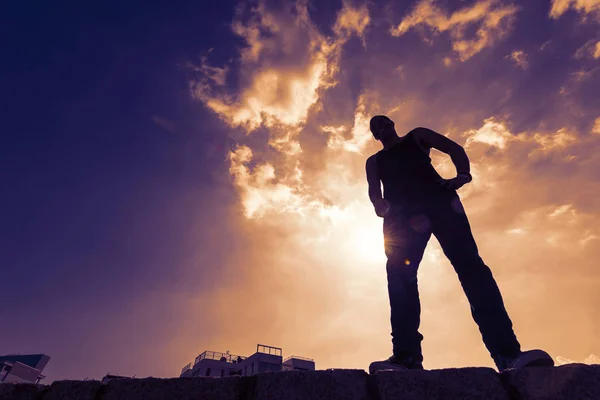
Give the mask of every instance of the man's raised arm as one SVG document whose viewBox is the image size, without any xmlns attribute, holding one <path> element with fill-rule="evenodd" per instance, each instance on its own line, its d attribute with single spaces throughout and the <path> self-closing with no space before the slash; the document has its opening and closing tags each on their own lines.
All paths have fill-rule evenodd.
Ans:
<svg viewBox="0 0 600 400">
<path fill-rule="evenodd" d="M 470 162 L 466 153 L 462 146 L 450 139 L 430 129 L 421 127 L 415 129 L 414 133 L 421 142 L 429 147 L 434 148 L 450 156 L 454 165 L 455 165 L 457 171 L 457 175 L 463 175 L 467 177 L 469 182 L 472 178 L 470 172 Z"/>
</svg>

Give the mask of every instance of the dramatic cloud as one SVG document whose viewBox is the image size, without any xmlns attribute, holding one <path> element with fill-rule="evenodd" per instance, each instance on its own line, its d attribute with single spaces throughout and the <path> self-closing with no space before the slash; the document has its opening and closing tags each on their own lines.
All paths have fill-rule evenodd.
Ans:
<svg viewBox="0 0 600 400">
<path fill-rule="evenodd" d="M 353 34 L 362 37 L 369 22 L 367 5 L 355 8 L 346 2 L 338 13 L 333 29 L 334 37 L 327 37 L 320 34 L 309 18 L 305 2 L 297 2 L 292 13 L 281 10 L 268 9 L 261 3 L 251 10 L 252 17 L 247 21 L 236 20 L 233 24 L 233 31 L 244 38 L 248 45 L 240 54 L 244 62 L 240 75 L 245 77 L 247 84 L 239 95 L 215 91 L 206 79 L 215 77 L 212 71 L 228 71 L 224 68 L 203 66 L 199 71 L 208 73 L 193 85 L 194 95 L 219 115 L 232 127 L 243 126 L 249 134 L 262 126 L 269 128 L 269 145 L 283 155 L 283 164 L 279 165 L 283 171 L 275 171 L 275 166 L 268 162 L 252 167 L 245 165 L 253 160 L 252 148 L 240 147 L 231 154 L 231 172 L 242 192 L 247 216 L 251 217 L 260 214 L 266 210 L 292 210 L 301 214 L 308 209 L 321 210 L 327 206 L 304 191 L 299 155 L 303 150 L 296 138 L 305 123 L 310 109 L 318 106 L 320 92 L 337 84 L 335 78 L 338 71 L 341 47 Z M 357 114 L 352 140 L 346 142 L 332 137 L 331 146 L 339 145 L 357 151 L 363 146 L 367 137 L 366 116 Z"/>
<path fill-rule="evenodd" d="M 328 141 L 328 147 L 332 149 L 341 149 L 347 151 L 358 153 L 362 152 L 368 140 L 372 140 L 372 135 L 369 129 L 370 114 L 366 114 L 366 103 L 368 102 L 367 97 L 364 95 L 359 98 L 354 117 L 354 124 L 351 130 L 351 136 L 347 139 L 344 137 L 347 130 L 344 126 L 337 127 L 323 126 L 321 127 L 322 131 L 330 134 Z"/>
<path fill-rule="evenodd" d="M 550 12 L 550 16 L 553 18 L 558 18 L 561 16 L 571 8 L 582 14 L 585 16 L 589 14 L 595 14 L 595 18 L 600 16 L 600 0 L 552 0 L 552 6 Z"/>
<path fill-rule="evenodd" d="M 281 124 L 288 128 L 293 128 L 305 123 L 309 111 L 319 100 L 319 91 L 335 85 L 335 75 L 339 67 L 340 47 L 353 35 L 362 36 L 370 20 L 366 6 L 355 8 L 345 3 L 338 15 L 334 28 L 335 36 L 331 38 L 322 36 L 310 20 L 305 2 L 296 2 L 292 13 L 266 9 L 262 2 L 250 11 L 253 17 L 246 21 L 237 20 L 233 24 L 233 31 L 247 42 L 247 46 L 242 52 L 243 69 L 240 73 L 247 85 L 238 96 L 222 91 L 212 93 L 214 88 L 207 84 L 207 78 L 222 84 L 227 69 L 207 66 L 205 61 L 202 68 L 206 76 L 193 84 L 194 96 L 203 101 L 226 120 L 232 126 L 244 126 L 250 133 L 262 124 L 269 127 Z M 282 138 L 279 134 L 279 140 L 293 140 Z"/>
<path fill-rule="evenodd" d="M 246 41 L 247 46 L 242 52 L 241 57 L 244 62 L 240 75 L 246 83 L 240 94 L 234 95 L 227 92 L 225 88 L 218 90 L 208 86 L 206 76 L 193 84 L 194 95 L 220 115 L 232 126 L 243 126 L 249 131 L 255 130 L 262 124 L 269 126 L 280 124 L 295 126 L 305 121 L 309 109 L 318 100 L 318 88 L 334 84 L 329 58 L 333 53 L 332 45 L 324 41 L 308 19 L 306 8 L 299 3 L 294 17 L 268 12 L 262 4 L 251 10 L 252 18 L 245 23 L 237 21 L 233 24 L 233 30 Z M 260 58 L 274 57 L 280 52 L 295 59 L 302 67 L 291 65 L 277 65 L 264 63 L 262 67 L 257 67 Z M 303 40 L 304 46 L 298 49 Z"/>
<path fill-rule="evenodd" d="M 364 32 L 370 21 L 368 9 L 366 4 L 364 4 L 358 8 L 352 7 L 348 2 L 344 2 L 343 7 L 339 14 L 333 29 L 335 33 L 338 37 L 343 37 L 355 34 L 363 38 Z"/>
<path fill-rule="evenodd" d="M 472 142 L 478 142 L 487 144 L 491 146 L 495 146 L 504 149 L 508 141 L 513 139 L 513 136 L 503 124 L 495 122 L 493 118 L 489 118 L 481 128 L 467 132 L 468 137 L 466 143 L 467 147 Z"/>
<path fill-rule="evenodd" d="M 492 0 L 487 0 L 476 2 L 472 5 L 450 13 L 438 6 L 434 0 L 421 0 L 414 8 L 410 14 L 403 18 L 399 25 L 391 30 L 392 35 L 400 36 L 412 29 L 421 26 L 428 26 L 435 34 L 449 32 L 452 43 L 452 47 L 462 61 L 467 60 L 485 48 L 491 46 L 509 33 L 512 23 L 519 9 L 516 5 L 505 5 L 498 1 Z M 473 34 L 472 27 L 477 27 Z"/>
</svg>

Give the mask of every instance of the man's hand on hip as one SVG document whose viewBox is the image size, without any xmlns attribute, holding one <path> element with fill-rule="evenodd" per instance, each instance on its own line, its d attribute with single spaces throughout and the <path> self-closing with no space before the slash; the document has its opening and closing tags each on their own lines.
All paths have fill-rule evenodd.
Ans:
<svg viewBox="0 0 600 400">
<path fill-rule="evenodd" d="M 460 174 L 456 177 L 451 179 L 441 179 L 441 180 L 437 182 L 442 186 L 448 189 L 453 190 L 457 190 L 459 189 L 467 183 L 468 183 L 472 180 L 471 179 L 470 175 L 464 174 Z"/>
<path fill-rule="evenodd" d="M 373 203 L 377 216 L 382 217 L 382 218 L 388 215 L 390 210 L 390 203 L 386 200 L 382 198 L 374 201 Z"/>
</svg>

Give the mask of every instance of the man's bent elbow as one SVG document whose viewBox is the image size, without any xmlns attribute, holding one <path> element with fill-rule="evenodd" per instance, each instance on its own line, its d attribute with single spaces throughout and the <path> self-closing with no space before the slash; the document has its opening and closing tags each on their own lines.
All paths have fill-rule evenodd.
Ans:
<svg viewBox="0 0 600 400">
<path fill-rule="evenodd" d="M 462 145 L 456 143 L 455 144 L 452 148 L 449 154 L 452 158 L 468 158 L 466 151 Z"/>
<path fill-rule="evenodd" d="M 369 198 L 372 203 L 374 203 L 382 199 L 382 195 L 380 192 L 374 191 L 369 191 Z"/>
</svg>

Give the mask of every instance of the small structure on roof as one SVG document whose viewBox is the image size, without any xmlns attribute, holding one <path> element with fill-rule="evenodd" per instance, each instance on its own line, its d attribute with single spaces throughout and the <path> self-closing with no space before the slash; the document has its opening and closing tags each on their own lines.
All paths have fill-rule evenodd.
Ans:
<svg viewBox="0 0 600 400">
<path fill-rule="evenodd" d="M 315 364 L 314 360 L 308 358 L 293 356 L 287 358 L 283 360 L 281 348 L 259 344 L 258 343 L 256 352 L 252 355 L 248 357 L 231 354 L 228 352 L 203 351 L 193 362 L 184 366 L 179 377 L 215 377 L 238 376 L 249 376 L 264 372 L 273 371 L 310 370 L 315 370 Z"/>
</svg>

